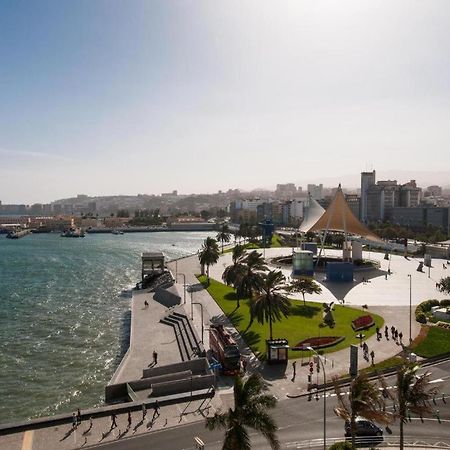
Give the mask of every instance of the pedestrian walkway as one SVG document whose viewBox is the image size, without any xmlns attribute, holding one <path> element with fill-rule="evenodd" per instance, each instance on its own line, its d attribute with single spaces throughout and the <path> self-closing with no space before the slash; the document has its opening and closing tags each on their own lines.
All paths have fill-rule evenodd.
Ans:
<svg viewBox="0 0 450 450">
<path fill-rule="evenodd" d="M 7 450 L 69 450 L 78 449 L 105 442 L 119 441 L 137 435 L 152 431 L 161 430 L 201 420 L 217 411 L 221 406 L 219 399 L 213 398 L 164 406 L 160 407 L 159 415 L 152 409 L 147 409 L 144 415 L 143 410 L 131 411 L 131 426 L 128 421 L 128 411 L 117 415 L 115 419 L 116 426 L 112 426 L 112 419 L 110 415 L 103 417 L 96 417 L 92 419 L 92 427 L 90 419 L 84 419 L 74 429 L 69 418 L 66 424 L 27 431 L 4 436 L 0 436 L 0 448 Z"/>
</svg>

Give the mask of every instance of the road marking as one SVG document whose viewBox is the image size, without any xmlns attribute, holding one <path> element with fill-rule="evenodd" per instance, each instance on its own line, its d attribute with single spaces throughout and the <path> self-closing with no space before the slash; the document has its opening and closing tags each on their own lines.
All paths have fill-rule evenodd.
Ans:
<svg viewBox="0 0 450 450">
<path fill-rule="evenodd" d="M 22 450 L 32 450 L 33 446 L 33 442 L 34 432 L 33 430 L 29 430 L 24 433 L 24 434 L 22 446 Z"/>
</svg>

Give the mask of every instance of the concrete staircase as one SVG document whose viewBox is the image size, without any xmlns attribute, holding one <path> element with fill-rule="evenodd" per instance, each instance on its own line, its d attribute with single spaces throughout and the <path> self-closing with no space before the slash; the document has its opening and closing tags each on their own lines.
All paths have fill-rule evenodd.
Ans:
<svg viewBox="0 0 450 450">
<path fill-rule="evenodd" d="M 205 355 L 205 350 L 203 345 L 199 340 L 189 318 L 184 314 L 173 310 L 159 322 L 172 327 L 174 331 L 180 353 L 181 359 L 183 361 L 188 361 L 196 357 L 203 356 Z"/>
</svg>

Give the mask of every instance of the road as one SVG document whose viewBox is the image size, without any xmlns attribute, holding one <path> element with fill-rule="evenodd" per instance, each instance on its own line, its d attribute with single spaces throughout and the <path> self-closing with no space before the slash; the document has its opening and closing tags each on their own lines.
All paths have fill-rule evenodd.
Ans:
<svg viewBox="0 0 450 450">
<path fill-rule="evenodd" d="M 273 414 L 279 426 L 278 436 L 283 448 L 321 448 L 323 444 L 323 397 L 313 395 L 311 400 L 306 397 L 280 400 Z M 433 413 L 422 419 L 413 416 L 405 426 L 405 440 L 426 440 L 430 443 L 443 442 L 450 444 L 450 360 L 426 369 L 432 372 L 431 381 L 438 389 L 439 393 L 433 403 Z M 198 436 L 203 440 L 206 449 L 220 449 L 222 444 L 223 430 L 210 432 L 204 428 L 204 421 L 150 433 L 136 437 L 96 446 L 101 449 L 116 450 L 134 450 L 155 448 L 164 449 L 195 449 L 194 437 Z M 327 441 L 341 440 L 344 436 L 343 421 L 334 414 L 333 409 L 336 404 L 336 397 L 332 389 L 327 394 Z M 262 437 L 255 433 L 251 433 L 252 444 L 254 448 L 262 449 L 270 448 Z M 392 434 L 385 433 L 385 438 L 395 440 L 398 435 L 398 424 L 391 426 Z M 395 385 L 395 376 L 386 379 L 390 387 Z M 435 414 L 438 409 L 439 420 Z M 392 409 L 392 404 L 387 406 Z"/>
</svg>

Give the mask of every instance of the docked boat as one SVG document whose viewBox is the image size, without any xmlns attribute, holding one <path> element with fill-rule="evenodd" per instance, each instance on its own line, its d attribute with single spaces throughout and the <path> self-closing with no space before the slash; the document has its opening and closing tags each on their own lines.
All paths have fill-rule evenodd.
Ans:
<svg viewBox="0 0 450 450">
<path fill-rule="evenodd" d="M 70 228 L 61 233 L 61 237 L 75 237 L 73 238 L 85 237 L 85 232 L 80 228 Z"/>
<path fill-rule="evenodd" d="M 11 232 L 7 233 L 6 238 L 11 239 L 18 239 L 23 237 L 31 233 L 31 231 L 27 229 L 25 230 L 21 230 L 9 231 Z"/>
</svg>

